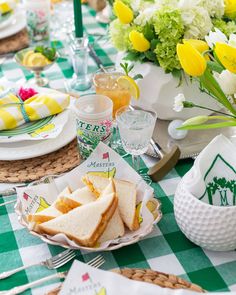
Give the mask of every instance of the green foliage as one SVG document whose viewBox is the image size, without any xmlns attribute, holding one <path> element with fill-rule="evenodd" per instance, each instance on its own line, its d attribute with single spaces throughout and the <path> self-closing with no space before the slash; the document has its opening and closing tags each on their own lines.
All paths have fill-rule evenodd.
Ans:
<svg viewBox="0 0 236 295">
<path fill-rule="evenodd" d="M 208 61 L 207 64 L 208 64 L 208 68 L 212 71 L 219 73 L 221 73 L 224 69 L 224 67 L 218 63 L 213 61 Z"/>
<path fill-rule="evenodd" d="M 125 75 L 130 76 L 129 74 L 132 70 L 134 67 L 134 65 L 133 64 L 123 63 L 125 64 L 121 63 L 120 64 L 121 68 L 124 70 L 125 74 Z M 140 74 L 138 74 L 133 77 L 134 80 L 141 79 L 144 77 Z"/>
<path fill-rule="evenodd" d="M 220 19 L 216 18 L 212 20 L 214 27 L 218 28 L 220 30 L 228 37 L 230 36 L 230 34 L 236 33 L 236 21 L 234 20 Z"/>
<path fill-rule="evenodd" d="M 45 56 L 48 60 L 53 61 L 55 60 L 56 56 L 56 49 L 51 47 L 39 46 L 37 46 L 34 51 L 34 52 L 39 53 L 40 53 Z"/>
<path fill-rule="evenodd" d="M 236 115 L 236 111 L 232 105 L 229 101 L 224 93 L 218 83 L 213 76 L 208 68 L 207 68 L 203 75 L 200 78 L 200 82 L 203 88 L 205 88 L 212 96 L 214 98 L 230 111 L 233 115 Z"/>
</svg>

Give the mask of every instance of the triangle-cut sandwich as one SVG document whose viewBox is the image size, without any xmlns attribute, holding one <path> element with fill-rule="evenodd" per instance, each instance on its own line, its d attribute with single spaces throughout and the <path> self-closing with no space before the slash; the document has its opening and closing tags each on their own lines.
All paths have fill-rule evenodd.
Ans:
<svg viewBox="0 0 236 295">
<path fill-rule="evenodd" d="M 33 214 L 29 214 L 27 217 L 28 221 L 34 223 L 39 224 L 50 220 L 62 215 L 62 212 L 57 208 L 56 204 L 58 200 L 59 199 L 63 196 L 71 193 L 71 191 L 69 187 L 66 187 L 58 196 L 56 200 L 56 201 L 53 202 L 52 205 L 45 209 L 39 212 Z M 33 224 L 32 225 L 33 227 Z"/>
<path fill-rule="evenodd" d="M 95 195 L 86 187 L 85 187 L 75 190 L 73 193 L 69 194 L 65 194 L 60 196 L 55 205 L 57 209 L 63 213 L 66 213 L 79 206 L 95 201 L 96 199 Z"/>
<path fill-rule="evenodd" d="M 115 192 L 113 181 L 110 181 L 108 184 L 110 187 L 106 192 L 102 194 L 100 198 L 95 201 L 76 208 L 70 211 L 69 212 L 49 221 L 38 225 L 39 232 L 51 235 L 62 233 L 79 244 L 86 247 L 91 247 L 95 246 L 98 240 L 101 236 L 105 230 L 117 207 L 118 201 Z"/>
<path fill-rule="evenodd" d="M 139 221 L 138 216 L 136 212 L 136 195 L 137 193 L 136 189 L 136 185 L 132 183 L 127 181 L 114 179 L 116 194 L 118 198 L 118 206 L 121 218 L 125 224 L 131 231 L 139 229 Z M 93 193 L 98 197 L 108 184 L 110 180 L 107 178 L 95 175 L 91 175 L 88 173 L 81 179 L 88 187 L 91 191 Z"/>
</svg>

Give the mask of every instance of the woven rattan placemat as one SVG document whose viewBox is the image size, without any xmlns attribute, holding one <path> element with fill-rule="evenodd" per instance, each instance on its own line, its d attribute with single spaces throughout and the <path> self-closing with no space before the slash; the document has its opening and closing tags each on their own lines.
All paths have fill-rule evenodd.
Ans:
<svg viewBox="0 0 236 295">
<path fill-rule="evenodd" d="M 13 161 L 0 161 L 0 182 L 9 183 L 18 183 L 38 180 L 43 177 L 49 175 L 59 174 L 67 171 L 72 169 L 77 166 L 80 162 L 80 160 L 77 148 L 77 143 L 75 139 L 72 142 L 59 150 L 49 154 L 42 156 L 30 159 Z"/>
<path fill-rule="evenodd" d="M 16 34 L 6 38 L 0 40 L 0 55 L 18 51 L 28 46 L 29 45 L 29 41 L 28 34 L 26 29 L 23 29 L 23 30 Z"/>
<path fill-rule="evenodd" d="M 126 277 L 127 278 L 134 280 L 141 281 L 154 284 L 164 288 L 177 289 L 186 289 L 197 292 L 201 293 L 205 293 L 205 291 L 199 286 L 186 281 L 181 278 L 171 274 L 167 274 L 149 269 L 124 268 L 126 269 L 117 270 L 113 270 L 113 271 Z M 59 292 L 61 287 L 59 286 L 59 287 L 54 289 L 45 295 L 57 295 Z"/>
</svg>

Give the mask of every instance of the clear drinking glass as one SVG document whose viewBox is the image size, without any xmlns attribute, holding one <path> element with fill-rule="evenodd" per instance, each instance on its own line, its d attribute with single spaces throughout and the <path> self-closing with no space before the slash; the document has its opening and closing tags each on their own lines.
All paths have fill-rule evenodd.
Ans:
<svg viewBox="0 0 236 295">
<path fill-rule="evenodd" d="M 106 72 L 99 71 L 94 75 L 93 80 L 93 85 L 94 83 L 96 93 L 99 94 L 104 95 L 110 98 L 113 102 L 113 136 L 111 142 L 111 147 L 117 151 L 121 148 L 121 143 L 119 139 L 118 130 L 116 126 L 116 112 L 121 108 L 125 106 L 129 106 L 131 100 L 131 96 L 130 92 L 126 89 L 120 86 L 117 82 L 118 78 L 125 74 L 115 71 L 114 67 L 109 67 L 111 68 L 106 68 Z"/>
<path fill-rule="evenodd" d="M 133 108 L 131 109 L 127 107 L 123 107 L 117 111 L 116 115 L 116 119 L 120 134 L 122 145 L 126 152 L 132 155 L 133 166 L 136 171 L 138 171 L 140 167 L 140 155 L 144 154 L 147 150 L 149 145 L 150 140 L 152 136 L 157 116 L 155 112 L 148 110 L 139 109 Z"/>
<path fill-rule="evenodd" d="M 90 76 L 88 74 L 88 39 L 85 35 L 85 37 L 72 39 L 70 45 L 70 58 L 73 66 L 74 74 L 72 80 L 68 82 L 68 86 L 69 90 L 74 91 L 84 91 L 90 89 L 92 85 L 91 82 Z"/>
<path fill-rule="evenodd" d="M 131 96 L 130 92 L 126 89 L 121 87 L 117 82 L 118 78 L 122 76 L 124 76 L 124 74 L 119 72 L 115 72 L 113 67 L 105 69 L 107 70 L 105 71 L 107 72 L 99 71 L 94 75 L 93 80 L 93 81 L 97 95 L 98 94 L 104 95 L 110 98 L 113 102 L 113 118 L 115 119 L 116 112 L 121 108 L 129 105 L 131 100 Z"/>
</svg>

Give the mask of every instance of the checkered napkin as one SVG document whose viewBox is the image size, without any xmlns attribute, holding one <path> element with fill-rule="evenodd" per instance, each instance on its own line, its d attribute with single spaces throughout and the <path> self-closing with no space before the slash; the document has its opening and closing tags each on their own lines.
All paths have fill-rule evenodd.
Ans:
<svg viewBox="0 0 236 295">
<path fill-rule="evenodd" d="M 46 117 L 60 113 L 68 107 L 70 102 L 70 98 L 69 95 L 56 91 L 49 90 L 46 88 L 40 88 L 36 94 L 24 101 L 22 99 L 19 95 L 19 93 L 14 87 L 8 88 L 5 83 L 2 79 L 0 82 L 0 130 L 8 129 L 12 129 L 23 124 L 31 121 L 35 121 Z"/>
<path fill-rule="evenodd" d="M 212 205 L 223 206 L 229 206 L 236 205 L 236 151 L 235 146 L 229 139 L 222 135 L 219 135 L 213 139 L 205 149 L 200 153 L 195 162 L 194 165 L 185 178 L 185 186 L 189 192 L 190 192 L 199 199 Z"/>
<path fill-rule="evenodd" d="M 200 293 L 180 289 L 178 290 L 174 290 L 166 288 L 162 288 L 156 285 L 138 281 L 131 280 L 113 272 L 105 271 L 91 267 L 75 259 L 71 268 L 59 294 L 60 295 L 76 294 L 85 295 L 107 295 L 105 294 L 114 295 L 119 295 L 121 294 L 126 295 L 130 294 L 149 295 L 196 295 Z M 213 295 L 220 294 L 215 292 L 209 294 Z M 224 292 L 220 295 L 225 295 L 229 293 Z M 229 294 L 235 295 L 236 291 Z"/>
</svg>

